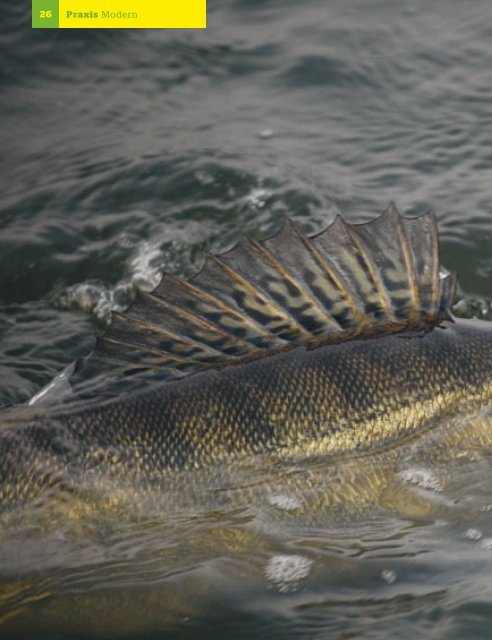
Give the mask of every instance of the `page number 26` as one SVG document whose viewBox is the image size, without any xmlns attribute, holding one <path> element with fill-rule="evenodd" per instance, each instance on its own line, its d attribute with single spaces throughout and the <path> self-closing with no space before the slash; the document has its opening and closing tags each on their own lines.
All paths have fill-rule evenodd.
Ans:
<svg viewBox="0 0 492 640">
<path fill-rule="evenodd" d="M 45 18 L 51 18 L 52 16 L 52 11 L 50 10 L 40 10 L 40 18 L 44 19 Z"/>
</svg>

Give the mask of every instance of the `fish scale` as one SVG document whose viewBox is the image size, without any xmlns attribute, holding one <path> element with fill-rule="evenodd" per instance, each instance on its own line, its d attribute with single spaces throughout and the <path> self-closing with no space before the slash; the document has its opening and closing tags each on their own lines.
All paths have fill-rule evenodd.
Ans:
<svg viewBox="0 0 492 640">
<path fill-rule="evenodd" d="M 289 223 L 274 238 L 248 245 L 255 252 L 254 273 L 247 273 L 246 243 L 209 262 L 189 284 L 165 276 L 154 292 L 139 299 L 126 315 L 120 315 L 89 357 L 78 363 L 69 379 L 70 393 L 49 395 L 27 407 L 4 408 L 0 415 L 0 510 L 5 511 L 47 495 L 97 494 L 112 499 L 117 490 L 129 492 L 169 486 L 180 474 L 264 456 L 268 464 L 321 457 L 329 464 L 392 450 L 435 429 L 448 429 L 475 421 L 478 431 L 489 428 L 483 412 L 490 411 L 492 395 L 492 324 L 478 321 L 453 320 L 449 311 L 455 285 L 454 275 L 439 275 L 436 221 L 431 213 L 408 221 L 392 206 L 380 219 L 364 225 L 348 225 L 339 218 L 319 235 L 309 239 Z M 289 332 L 278 331 L 283 321 L 289 323 Z M 489 443 L 489 434 L 484 432 L 482 442 Z M 221 280 L 214 281 L 211 275 L 221 273 Z M 171 283 L 168 299 L 165 283 Z"/>
</svg>

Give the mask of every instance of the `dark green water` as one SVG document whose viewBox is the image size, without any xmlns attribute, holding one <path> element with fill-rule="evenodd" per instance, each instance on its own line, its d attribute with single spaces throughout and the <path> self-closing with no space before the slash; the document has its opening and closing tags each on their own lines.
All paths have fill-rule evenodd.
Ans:
<svg viewBox="0 0 492 640">
<path fill-rule="evenodd" d="M 32 31 L 27 7 L 4 3 L 0 33 L 0 168 L 0 403 L 24 402 L 74 359 L 91 351 L 95 331 L 103 329 L 111 308 L 125 308 L 136 286 L 155 284 L 163 270 L 187 276 L 200 268 L 205 252 L 227 248 L 244 233 L 263 234 L 277 227 L 286 216 L 294 217 L 308 232 L 322 227 L 339 211 L 350 220 L 369 220 L 393 200 L 409 215 L 433 207 L 438 215 L 444 266 L 459 272 L 460 289 L 456 314 L 492 319 L 492 8 L 489 0 L 467 3 L 456 0 L 396 3 L 389 0 L 279 2 L 275 0 L 209 0 L 207 31 Z M 273 534 L 250 555 L 229 552 L 227 544 L 188 562 L 176 552 L 183 529 L 167 522 L 165 550 L 155 565 L 145 546 L 154 550 L 161 531 L 149 526 L 149 539 L 112 530 L 105 540 L 65 543 L 32 543 L 30 566 L 19 547 L 0 577 L 33 575 L 33 588 L 21 597 L 30 626 L 46 605 L 35 603 L 36 594 L 46 593 L 47 609 L 59 600 L 68 613 L 43 628 L 46 637 L 68 638 L 102 636 L 157 637 L 226 637 L 393 638 L 487 638 L 492 624 L 492 555 L 491 480 L 472 466 L 448 496 L 420 483 L 419 490 L 447 503 L 445 516 L 398 516 L 385 512 L 356 523 L 290 530 L 290 535 Z M 287 589 L 269 575 L 270 563 L 280 555 L 298 556 L 307 576 Z M 93 593 L 103 612 L 94 624 L 70 623 L 71 609 L 82 611 L 75 596 Z M 242 518 L 260 518 L 239 510 L 217 516 L 223 535 L 242 530 Z M 185 526 L 197 538 L 212 525 L 198 517 Z M 178 598 L 188 581 L 196 586 L 199 596 Z M 137 573 L 130 570 L 133 557 L 146 558 Z M 160 614 L 173 607 L 180 615 Z"/>
</svg>

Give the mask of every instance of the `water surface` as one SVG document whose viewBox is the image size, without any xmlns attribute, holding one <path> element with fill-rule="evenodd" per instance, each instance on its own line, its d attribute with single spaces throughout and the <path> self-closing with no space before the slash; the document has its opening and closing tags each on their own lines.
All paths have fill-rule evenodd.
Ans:
<svg viewBox="0 0 492 640">
<path fill-rule="evenodd" d="M 32 30 L 24 5 L 5 5 L 1 29 L 0 260 L 0 403 L 24 402 L 74 359 L 91 351 L 94 333 L 106 326 L 111 308 L 125 308 L 138 286 L 154 286 L 163 270 L 187 277 L 200 268 L 206 252 L 224 250 L 246 232 L 261 236 L 277 228 L 288 215 L 309 232 L 322 228 L 339 212 L 349 220 L 370 220 L 392 200 L 410 215 L 432 208 L 438 213 L 444 266 L 459 273 L 458 315 L 492 319 L 492 47 L 492 8 L 488 0 L 393 3 L 387 0 L 279 2 L 275 0 L 209 0 L 207 31 Z M 230 503 L 169 518 L 147 515 L 146 524 L 112 520 L 84 530 L 21 531 L 29 545 L 5 546 L 0 574 L 4 584 L 2 615 L 16 611 L 20 629 L 40 627 L 47 637 L 129 637 L 238 636 L 365 638 L 386 637 L 487 638 L 492 620 L 491 591 L 492 529 L 490 468 L 486 459 L 466 464 L 445 481 L 433 465 L 410 469 L 394 499 L 365 515 L 322 517 L 315 523 L 295 519 L 295 496 L 279 491 L 258 504 Z"/>
</svg>

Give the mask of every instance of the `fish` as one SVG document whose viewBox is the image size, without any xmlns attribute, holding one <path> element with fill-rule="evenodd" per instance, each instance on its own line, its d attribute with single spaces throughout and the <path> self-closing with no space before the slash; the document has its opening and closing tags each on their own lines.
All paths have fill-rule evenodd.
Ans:
<svg viewBox="0 0 492 640">
<path fill-rule="evenodd" d="M 484 447 L 492 445 L 492 322 L 454 318 L 451 311 L 456 289 L 456 276 L 441 269 L 436 217 L 431 211 L 414 218 L 404 217 L 392 203 L 381 216 L 365 224 L 349 224 L 340 215 L 319 234 L 308 236 L 288 220 L 274 236 L 260 241 L 246 237 L 225 253 L 208 256 L 203 269 L 188 281 L 166 274 L 152 292 L 140 292 L 127 313 L 114 313 L 108 331 L 97 339 L 93 353 L 75 363 L 61 378 L 25 405 L 0 410 L 0 516 L 49 498 L 67 504 L 74 500 L 116 500 L 116 495 L 161 491 L 198 471 L 222 469 L 238 461 L 267 467 L 287 461 L 314 460 L 331 468 L 343 461 L 385 454 L 440 430 L 459 443 L 462 433 Z"/>
</svg>

